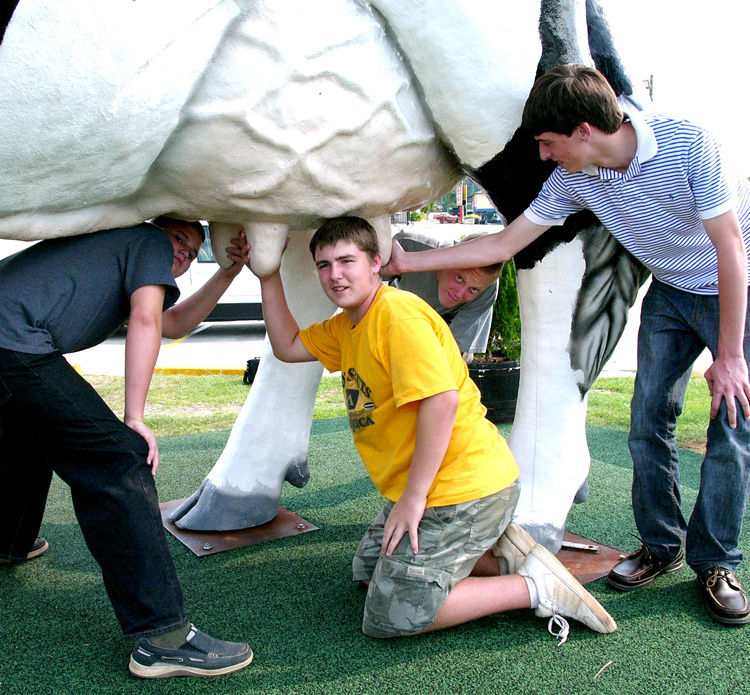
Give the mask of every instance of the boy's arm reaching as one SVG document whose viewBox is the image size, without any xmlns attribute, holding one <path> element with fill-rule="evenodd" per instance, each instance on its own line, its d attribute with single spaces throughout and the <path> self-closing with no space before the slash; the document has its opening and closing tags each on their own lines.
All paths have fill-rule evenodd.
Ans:
<svg viewBox="0 0 750 695">
<path fill-rule="evenodd" d="M 392 241 L 392 253 L 390 261 L 381 271 L 386 275 L 398 275 L 403 273 L 452 268 L 457 269 L 482 267 L 507 261 L 546 231 L 550 226 L 538 225 L 522 214 L 500 232 L 489 234 L 483 237 L 451 246 L 411 253 L 405 253 L 396 240 Z"/>
<path fill-rule="evenodd" d="M 219 300 L 241 270 L 247 260 L 247 256 L 239 246 L 233 245 L 226 249 L 228 257 L 235 262 L 228 268 L 219 268 L 213 276 L 196 292 L 189 297 L 164 312 L 162 323 L 162 336 L 174 339 L 182 337 L 201 323 L 215 307 Z M 244 233 L 242 238 L 244 242 Z"/>
<path fill-rule="evenodd" d="M 152 474 L 156 473 L 159 462 L 159 454 L 155 434 L 144 424 L 144 414 L 147 395 L 161 343 L 161 322 L 165 290 L 163 285 L 147 285 L 139 288 L 132 293 L 130 300 L 130 313 L 128 321 L 125 354 L 125 405 L 124 420 L 126 425 L 139 434 L 146 440 L 149 450 L 147 461 L 151 466 Z"/>
<path fill-rule="evenodd" d="M 279 271 L 278 269 L 272 273 L 260 278 L 263 312 L 266 329 L 274 354 L 280 360 L 286 362 L 301 362 L 316 361 L 315 357 L 305 348 L 299 337 L 299 326 L 288 308 Z"/>
<path fill-rule="evenodd" d="M 388 555 L 393 553 L 404 534 L 408 532 L 414 554 L 418 553 L 418 526 L 426 509 L 427 496 L 446 453 L 452 432 L 459 401 L 458 391 L 451 390 L 423 399 L 419 404 L 415 446 L 406 485 L 403 494 L 393 507 L 385 525 L 381 552 Z"/>
</svg>

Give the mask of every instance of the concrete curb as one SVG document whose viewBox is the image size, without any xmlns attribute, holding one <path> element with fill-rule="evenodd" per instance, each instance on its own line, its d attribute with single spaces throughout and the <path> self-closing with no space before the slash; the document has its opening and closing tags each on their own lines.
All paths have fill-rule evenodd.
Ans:
<svg viewBox="0 0 750 695">
<path fill-rule="evenodd" d="M 180 375 L 194 375 L 199 376 L 213 374 L 224 375 L 243 376 L 246 370 L 242 369 L 228 368 L 196 368 L 174 367 L 156 367 L 153 374 Z M 70 365 L 81 375 L 87 374 L 78 363 Z"/>
<path fill-rule="evenodd" d="M 245 369 L 222 368 L 194 368 L 172 367 L 155 367 L 154 373 L 173 375 L 203 375 L 212 374 L 235 375 L 244 376 Z"/>
</svg>

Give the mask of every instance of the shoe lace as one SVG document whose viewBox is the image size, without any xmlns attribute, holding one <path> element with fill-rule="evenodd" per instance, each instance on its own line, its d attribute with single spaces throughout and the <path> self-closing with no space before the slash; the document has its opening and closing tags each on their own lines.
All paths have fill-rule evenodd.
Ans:
<svg viewBox="0 0 750 695">
<path fill-rule="evenodd" d="M 551 616 L 548 622 L 548 630 L 551 635 L 558 640 L 557 647 L 563 645 L 567 640 L 569 635 L 570 629 L 568 621 L 563 617 L 556 613 Z"/>
<path fill-rule="evenodd" d="M 641 552 L 641 548 L 644 552 L 646 562 L 651 563 L 653 559 L 653 557 L 648 547 L 640 536 L 636 534 L 630 533 L 628 534 L 640 542 L 642 547 L 630 556 L 635 555 Z"/>
<path fill-rule="evenodd" d="M 714 587 L 717 582 L 722 579 L 726 581 L 731 587 L 735 588 L 735 583 L 731 572 L 725 568 L 717 566 L 709 569 L 707 573 L 705 584 L 708 588 Z"/>
</svg>

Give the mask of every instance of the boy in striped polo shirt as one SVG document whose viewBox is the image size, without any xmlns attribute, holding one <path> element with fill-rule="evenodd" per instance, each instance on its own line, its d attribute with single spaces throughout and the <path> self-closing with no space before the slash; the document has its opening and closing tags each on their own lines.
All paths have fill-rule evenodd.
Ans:
<svg viewBox="0 0 750 695">
<path fill-rule="evenodd" d="M 400 273 L 451 267 L 468 267 L 508 260 L 552 226 L 561 225 L 570 214 L 589 208 L 618 240 L 653 273 L 653 282 L 643 302 L 638 349 L 638 371 L 631 409 L 630 450 L 634 462 L 633 509 L 643 546 L 609 572 L 608 583 L 621 590 L 641 589 L 662 574 L 678 570 L 683 564 L 682 542 L 685 538 L 687 557 L 711 617 L 724 624 L 750 623 L 749 600 L 734 572 L 743 557 L 738 545 L 750 481 L 750 383 L 748 376 L 750 341 L 746 337 L 748 268 L 746 249 L 750 243 L 750 187 L 746 180 L 726 177 L 716 141 L 704 130 L 687 121 L 637 112 L 623 113 L 611 87 L 599 71 L 577 63 L 555 67 L 536 81 L 525 107 L 522 124 L 538 141 L 541 158 L 559 164 L 527 210 L 499 233 L 449 248 L 406 254 L 394 243 L 394 256 L 383 272 Z M 693 362 L 707 346 L 715 359 L 705 375 L 713 398 L 699 496 L 689 523 L 680 512 L 679 472 L 674 432 Z"/>
</svg>

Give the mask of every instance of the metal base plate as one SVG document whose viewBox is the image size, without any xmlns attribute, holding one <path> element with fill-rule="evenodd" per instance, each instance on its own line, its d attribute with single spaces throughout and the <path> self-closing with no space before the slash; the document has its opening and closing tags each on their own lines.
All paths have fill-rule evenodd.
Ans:
<svg viewBox="0 0 750 695">
<path fill-rule="evenodd" d="M 557 554 L 557 558 L 581 584 L 585 584 L 607 575 L 611 569 L 626 556 L 623 552 L 570 533 L 565 531 L 563 541 L 580 544 L 591 545 L 598 547 L 595 552 L 568 549 L 564 548 Z"/>
<path fill-rule="evenodd" d="M 195 531 L 180 529 L 169 519 L 169 514 L 185 500 L 181 499 L 160 504 L 163 527 L 198 557 L 209 555 L 291 536 L 319 530 L 316 526 L 282 507 L 278 508 L 276 517 L 265 524 L 247 529 L 232 531 Z"/>
<path fill-rule="evenodd" d="M 191 531 L 178 528 L 169 518 L 169 514 L 185 500 L 182 499 L 160 503 L 163 527 L 198 557 L 204 556 L 318 530 L 319 528 L 283 507 L 279 507 L 275 518 L 263 525 L 247 529 L 232 531 Z M 556 556 L 582 585 L 607 575 L 610 569 L 624 558 L 624 554 L 620 551 L 565 531 L 563 541 L 597 547 L 595 552 L 563 548 Z"/>
</svg>

